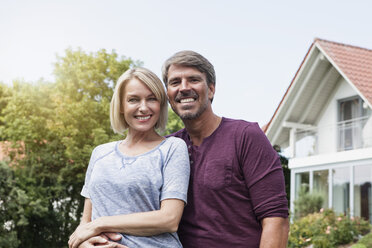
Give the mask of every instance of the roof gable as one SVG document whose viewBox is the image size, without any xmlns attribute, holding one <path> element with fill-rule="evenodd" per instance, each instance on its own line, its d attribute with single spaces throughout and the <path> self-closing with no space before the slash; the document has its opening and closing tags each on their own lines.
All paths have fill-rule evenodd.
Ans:
<svg viewBox="0 0 372 248">
<path fill-rule="evenodd" d="M 329 41 L 319 39 L 315 39 L 302 62 L 292 81 L 270 121 L 263 129 L 271 142 L 281 142 L 288 139 L 288 131 L 283 131 L 282 126 L 283 122 L 293 122 L 308 124 L 314 123 L 315 119 L 339 80 L 341 76 L 362 98 L 372 109 L 372 50 L 357 47 Z"/>
<path fill-rule="evenodd" d="M 319 45 L 318 47 L 325 52 L 334 63 L 335 65 L 347 80 L 354 85 L 361 94 L 362 97 L 372 106 L 372 50 L 349 45 L 328 41 L 320 39 L 315 39 L 315 44 Z"/>
</svg>

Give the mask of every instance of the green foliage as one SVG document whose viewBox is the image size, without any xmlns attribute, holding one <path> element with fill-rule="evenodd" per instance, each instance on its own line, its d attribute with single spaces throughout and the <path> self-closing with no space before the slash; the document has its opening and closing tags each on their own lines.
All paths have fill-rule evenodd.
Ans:
<svg viewBox="0 0 372 248">
<path fill-rule="evenodd" d="M 367 248 L 369 247 L 363 244 L 354 244 L 356 245 L 352 245 L 351 248 Z"/>
<path fill-rule="evenodd" d="M 182 121 L 177 114 L 175 114 L 173 110 L 169 107 L 168 114 L 168 120 L 166 128 L 164 135 L 168 135 L 177 131 L 185 127 Z"/>
<path fill-rule="evenodd" d="M 281 151 L 281 147 L 277 145 L 274 145 L 273 147 L 274 149 L 278 154 L 280 158 L 281 163 L 283 170 L 284 177 L 285 183 L 285 188 L 288 201 L 288 205 L 290 205 L 290 173 L 291 175 L 290 170 L 288 166 L 288 158 L 282 155 Z"/>
<path fill-rule="evenodd" d="M 307 186 L 302 186 L 300 189 L 299 194 L 297 200 L 294 201 L 295 209 L 295 218 L 300 218 L 312 213 L 316 212 L 320 210 L 324 201 L 323 196 L 315 192 L 314 193 L 310 193 Z"/>
<path fill-rule="evenodd" d="M 5 108 L 6 107 L 8 102 L 11 95 L 11 91 L 7 85 L 0 83 L 0 141 L 5 140 L 5 138 L 1 136 L 1 131 L 3 128 L 4 122 L 2 116 L 3 116 L 2 113 Z"/>
<path fill-rule="evenodd" d="M 22 215 L 22 211 L 19 211 L 18 205 L 18 201 L 22 202 L 22 191 L 19 198 L 18 194 L 19 190 L 16 186 L 16 184 L 13 172 L 9 165 L 2 161 L 0 161 L 0 247 L 8 247 L 13 248 L 17 247 L 20 243 L 17 237 L 17 232 L 18 231 L 14 230 L 15 223 L 12 219 L 18 214 Z M 25 219 L 24 216 L 20 216 L 21 219 Z"/>
<path fill-rule="evenodd" d="M 356 245 L 353 245 L 352 248 L 367 248 L 372 247 L 372 233 L 370 233 L 366 235 L 361 238 Z"/>
<path fill-rule="evenodd" d="M 83 208 L 83 199 L 80 194 L 84 180 L 86 168 L 93 148 L 99 144 L 122 138 L 111 131 L 109 119 L 109 104 L 117 78 L 130 67 L 141 64 L 119 56 L 114 51 L 109 53 L 104 50 L 88 54 L 80 50 L 74 51 L 68 48 L 64 57 L 59 57 L 55 66 L 55 83 L 49 83 L 41 81 L 34 83 L 14 82 L 12 87 L 8 88 L 0 84 L 0 139 L 11 141 L 14 147 L 11 156 L 11 165 L 1 164 L 0 179 L 1 204 L 0 213 L 0 247 L 66 247 L 68 238 L 79 222 Z"/>
<path fill-rule="evenodd" d="M 293 222 L 290 228 L 288 247 L 292 248 L 302 247 L 306 247 L 312 244 L 314 248 L 321 248 L 325 247 L 328 248 L 337 247 L 338 245 L 347 244 L 356 240 L 357 240 L 358 236 L 365 234 L 370 231 L 370 226 L 368 222 L 359 218 L 351 218 L 348 216 L 340 215 L 336 215 L 333 210 L 328 209 L 317 213 L 313 213 Z"/>
</svg>

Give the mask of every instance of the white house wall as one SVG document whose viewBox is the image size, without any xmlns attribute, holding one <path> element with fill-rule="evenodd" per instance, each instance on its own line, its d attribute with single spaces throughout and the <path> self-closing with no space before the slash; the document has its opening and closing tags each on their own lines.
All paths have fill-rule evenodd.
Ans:
<svg viewBox="0 0 372 248">
<path fill-rule="evenodd" d="M 338 120 L 338 102 L 339 100 L 357 95 L 355 91 L 344 78 L 341 78 L 337 84 L 335 88 L 335 92 L 330 96 L 330 99 L 324 108 L 317 124 L 318 128 L 318 153 L 320 154 L 337 152 L 337 132 L 336 123 Z"/>
</svg>

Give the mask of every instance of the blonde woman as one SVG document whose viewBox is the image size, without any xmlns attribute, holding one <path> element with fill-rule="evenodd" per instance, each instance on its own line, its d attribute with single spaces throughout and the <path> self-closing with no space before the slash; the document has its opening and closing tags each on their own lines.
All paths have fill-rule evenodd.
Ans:
<svg viewBox="0 0 372 248">
<path fill-rule="evenodd" d="M 186 201 L 189 176 L 189 161 L 187 148 L 183 140 L 174 137 L 164 138 L 157 133 L 156 129 L 164 130 L 167 119 L 167 102 L 164 88 L 159 78 L 152 72 L 144 68 L 134 68 L 125 72 L 118 80 L 110 106 L 110 118 L 112 127 L 115 132 L 122 134 L 127 131 L 126 139 L 116 142 L 107 143 L 96 147 L 92 153 L 86 176 L 85 183 L 81 194 L 86 198 L 82 220 L 80 225 L 70 237 L 69 248 L 86 247 L 91 247 L 90 239 L 106 232 L 115 232 L 121 235 L 121 240 L 117 242 L 130 248 L 139 247 L 182 247 L 176 232 L 181 218 Z"/>
</svg>

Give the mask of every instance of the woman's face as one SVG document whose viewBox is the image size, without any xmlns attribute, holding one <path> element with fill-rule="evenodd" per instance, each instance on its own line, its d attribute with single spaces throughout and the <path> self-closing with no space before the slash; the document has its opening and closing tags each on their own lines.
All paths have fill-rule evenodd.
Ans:
<svg viewBox="0 0 372 248">
<path fill-rule="evenodd" d="M 124 115 L 125 119 L 129 126 L 129 130 L 135 131 L 144 132 L 152 130 L 156 124 L 159 118 L 160 114 L 160 103 L 156 97 L 153 93 L 144 83 L 137 79 L 133 77 L 126 85 L 124 89 L 124 98 L 123 103 Z"/>
</svg>

